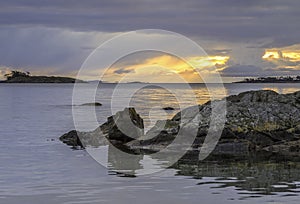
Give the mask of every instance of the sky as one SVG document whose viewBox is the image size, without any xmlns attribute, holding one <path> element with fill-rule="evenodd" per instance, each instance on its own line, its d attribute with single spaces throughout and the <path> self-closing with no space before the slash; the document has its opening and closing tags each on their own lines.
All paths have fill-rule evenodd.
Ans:
<svg viewBox="0 0 300 204">
<path fill-rule="evenodd" d="M 178 33 L 187 37 L 199 44 L 206 52 L 208 56 L 188 56 L 188 62 L 207 72 L 218 73 L 227 81 L 233 81 L 238 78 L 250 77 L 300 75 L 300 1 L 294 0 L 196 0 L 89 0 L 0 0 L 0 79 L 11 70 L 18 70 L 29 71 L 34 75 L 59 75 L 75 77 L 83 63 L 93 50 L 109 39 L 124 33 L 141 29 L 162 29 Z M 180 74 L 189 81 L 196 82 L 200 80 L 195 74 L 191 67 L 177 58 L 166 53 L 145 53 L 135 54 L 122 58 L 122 62 L 116 62 L 112 68 L 106 73 L 105 80 L 110 81 L 116 81 L 125 76 L 134 81 L 161 82 L 172 82 L 172 75 Z M 107 68 L 100 63 L 97 69 L 87 72 L 81 77 L 86 80 L 94 80 L 99 78 Z M 212 67 L 207 67 L 208 60 Z"/>
</svg>

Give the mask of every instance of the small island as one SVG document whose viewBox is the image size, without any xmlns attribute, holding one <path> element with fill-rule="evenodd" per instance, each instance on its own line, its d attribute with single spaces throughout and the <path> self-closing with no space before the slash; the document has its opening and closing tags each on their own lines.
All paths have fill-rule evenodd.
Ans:
<svg viewBox="0 0 300 204">
<path fill-rule="evenodd" d="M 1 83 L 76 83 L 84 83 L 84 81 L 73 78 L 67 77 L 48 76 L 33 76 L 28 72 L 15 71 L 11 71 L 11 73 L 5 75 L 6 79 L 7 80 L 1 81 L 0 82 Z"/>
<path fill-rule="evenodd" d="M 125 83 L 129 84 L 148 84 L 148 82 L 135 81 L 132 81 L 128 82 Z"/>
<path fill-rule="evenodd" d="M 235 83 L 300 83 L 300 76 L 297 76 L 293 77 L 289 76 L 283 77 L 285 76 L 282 76 L 278 77 L 266 77 L 250 78 L 246 78 L 242 81 L 232 82 Z"/>
</svg>

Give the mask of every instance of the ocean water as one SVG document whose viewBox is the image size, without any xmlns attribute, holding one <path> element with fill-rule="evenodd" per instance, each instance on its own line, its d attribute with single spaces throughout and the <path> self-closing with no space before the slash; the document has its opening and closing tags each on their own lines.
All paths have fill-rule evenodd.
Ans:
<svg viewBox="0 0 300 204">
<path fill-rule="evenodd" d="M 300 187 L 300 164 L 296 162 L 259 162 L 247 161 L 236 163 L 202 163 L 198 165 L 179 164 L 172 168 L 149 175 L 133 177 L 124 177 L 116 175 L 99 164 L 84 150 L 75 150 L 61 143 L 58 139 L 61 135 L 75 128 L 72 113 L 80 115 L 77 127 L 81 130 L 91 130 L 95 128 L 89 114 L 95 110 L 98 124 L 105 122 L 107 117 L 118 110 L 122 110 L 127 105 L 134 106 L 145 120 L 147 130 L 159 119 L 171 118 L 179 109 L 198 103 L 204 103 L 210 99 L 210 95 L 204 84 L 193 85 L 188 89 L 181 84 L 163 85 L 165 89 L 158 88 L 159 85 L 151 85 L 139 90 L 139 84 L 125 84 L 118 88 L 119 93 L 114 85 L 102 84 L 97 90 L 95 100 L 103 103 L 101 107 L 92 107 L 80 106 L 81 103 L 91 102 L 85 95 L 93 94 L 93 84 L 81 84 L 78 91 L 83 93 L 80 101 L 72 101 L 73 84 L 0 84 L 0 93 L 0 204 L 34 204 L 47 203 L 51 204 L 64 203 L 109 203 L 113 204 L 142 203 L 250 203 L 299 203 Z M 288 93 L 300 90 L 300 84 L 225 84 L 225 92 L 220 91 L 219 85 L 213 85 L 211 89 L 217 98 L 250 90 L 270 89 L 282 93 Z M 165 112 L 161 107 L 173 106 L 178 110 Z M 135 94 L 129 95 L 131 89 Z M 176 103 L 180 99 L 182 104 Z"/>
</svg>

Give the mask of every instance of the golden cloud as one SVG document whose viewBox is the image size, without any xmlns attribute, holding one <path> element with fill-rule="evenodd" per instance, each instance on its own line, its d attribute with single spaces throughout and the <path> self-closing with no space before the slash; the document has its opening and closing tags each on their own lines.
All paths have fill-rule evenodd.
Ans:
<svg viewBox="0 0 300 204">
<path fill-rule="evenodd" d="M 285 50 L 273 49 L 271 50 L 266 50 L 262 58 L 266 60 L 270 60 L 272 61 L 282 59 L 280 60 L 285 60 L 293 62 L 300 62 L 300 50 Z"/>
<path fill-rule="evenodd" d="M 148 58 L 139 63 L 133 64 L 126 63 L 125 62 L 126 66 L 117 66 L 123 63 L 117 63 L 105 73 L 104 80 L 107 81 L 120 81 L 125 75 L 127 80 L 136 81 L 161 82 L 177 82 L 178 78 L 174 77 L 177 75 L 183 79 L 188 82 L 203 82 L 198 72 L 199 70 L 203 74 L 216 73 L 216 67 L 224 67 L 229 59 L 229 56 L 198 56 L 188 57 L 186 62 L 179 58 L 171 55 L 167 55 L 163 54 L 158 56 Z"/>
<path fill-rule="evenodd" d="M 280 48 L 267 49 L 262 57 L 262 59 L 272 63 L 274 66 L 273 70 L 287 71 L 287 72 L 292 70 L 296 71 L 300 70 L 300 44 L 297 44 L 292 46 Z"/>
</svg>

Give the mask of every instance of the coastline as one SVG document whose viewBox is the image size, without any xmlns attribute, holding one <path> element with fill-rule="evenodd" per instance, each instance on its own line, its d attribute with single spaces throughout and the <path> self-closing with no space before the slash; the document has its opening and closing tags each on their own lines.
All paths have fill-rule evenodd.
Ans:
<svg viewBox="0 0 300 204">
<path fill-rule="evenodd" d="M 65 77 L 47 76 L 27 76 L 25 77 L 19 77 L 8 79 L 9 80 L 0 81 L 0 83 L 12 84 L 13 83 L 21 83 L 19 84 L 26 83 L 89 83 L 82 80 L 74 79 L 76 78 Z"/>
</svg>

